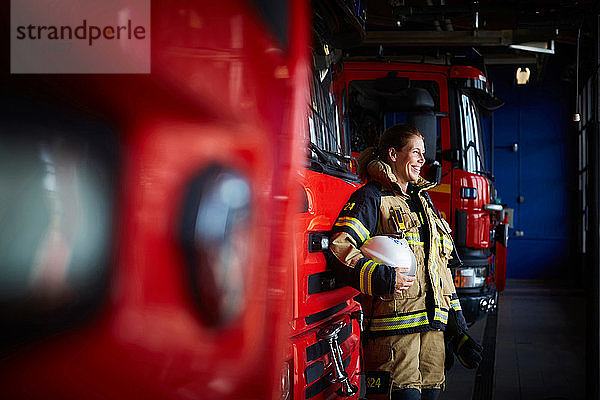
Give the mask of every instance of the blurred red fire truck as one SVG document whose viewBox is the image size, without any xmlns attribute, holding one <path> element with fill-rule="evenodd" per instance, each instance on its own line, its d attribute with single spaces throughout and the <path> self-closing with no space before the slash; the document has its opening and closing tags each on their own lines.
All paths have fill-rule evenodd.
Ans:
<svg viewBox="0 0 600 400">
<path fill-rule="evenodd" d="M 2 135 L 0 139 L 0 227 L 0 317 L 2 321 L 0 397 L 7 399 L 172 399 L 277 398 L 290 390 L 288 363 L 283 365 L 288 345 L 293 279 L 292 229 L 298 201 L 297 177 L 302 155 L 309 73 L 310 8 L 306 2 L 296 0 L 263 7 L 261 2 L 223 1 L 217 5 L 207 1 L 152 1 L 151 75 L 92 74 L 19 75 L 2 72 Z M 5 2 L 4 18 L 11 14 Z"/>
</svg>

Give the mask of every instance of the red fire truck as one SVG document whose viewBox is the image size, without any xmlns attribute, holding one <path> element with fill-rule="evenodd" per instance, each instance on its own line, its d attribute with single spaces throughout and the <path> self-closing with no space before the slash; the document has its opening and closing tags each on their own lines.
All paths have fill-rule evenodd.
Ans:
<svg viewBox="0 0 600 400">
<path fill-rule="evenodd" d="M 441 183 L 429 192 L 438 212 L 453 226 L 455 247 L 458 251 L 451 268 L 466 320 L 472 323 L 496 307 L 497 292 L 504 289 L 506 263 L 507 227 L 502 204 L 497 204 L 493 178 L 486 168 L 479 110 L 492 111 L 502 105 L 502 101 L 493 96 L 491 84 L 480 70 L 470 66 L 434 65 L 394 62 L 344 60 L 343 71 L 335 84 L 335 92 L 344 105 L 343 121 L 345 130 L 351 135 L 353 156 L 366 147 L 376 145 L 379 133 L 396 123 L 410 123 L 418 127 L 425 137 L 427 167 L 423 172 L 426 178 Z"/>
<path fill-rule="evenodd" d="M 152 0 L 151 75 L 90 74 L 10 75 L 4 68 L 1 87 L 0 195 L 0 397 L 4 399 L 237 399 L 277 398 L 290 395 L 289 364 L 282 365 L 288 345 L 293 282 L 292 231 L 299 193 L 297 189 L 308 88 L 310 21 L 308 2 L 292 0 L 270 9 L 258 9 L 260 2 L 220 1 L 218 7 L 207 1 Z M 313 314 L 310 303 L 299 312 Z M 4 2 L 5 28 L 10 13 Z M 307 326 L 322 316 L 306 317 Z M 9 54 L 8 41 L 4 41 L 3 54 Z M 320 348 L 310 354 L 320 358 Z"/>
</svg>

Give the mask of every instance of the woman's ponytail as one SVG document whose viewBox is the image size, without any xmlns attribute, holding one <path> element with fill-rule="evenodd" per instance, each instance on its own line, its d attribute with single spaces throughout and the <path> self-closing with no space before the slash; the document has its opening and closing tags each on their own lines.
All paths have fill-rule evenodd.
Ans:
<svg viewBox="0 0 600 400">
<path fill-rule="evenodd" d="M 377 147 L 369 147 L 362 151 L 359 155 L 357 159 L 357 170 L 360 180 L 364 182 L 368 176 L 368 167 L 369 163 L 378 157 Z"/>
</svg>

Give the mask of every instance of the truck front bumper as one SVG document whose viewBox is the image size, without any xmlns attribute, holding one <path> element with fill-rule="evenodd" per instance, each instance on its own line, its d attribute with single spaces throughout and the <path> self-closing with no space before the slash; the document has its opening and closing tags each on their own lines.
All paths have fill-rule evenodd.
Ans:
<svg viewBox="0 0 600 400">
<path fill-rule="evenodd" d="M 497 292 L 494 288 L 490 293 L 478 295 L 463 293 L 457 290 L 457 293 L 460 301 L 463 314 L 468 325 L 471 325 L 487 315 L 487 313 L 495 311 L 497 306 Z"/>
</svg>

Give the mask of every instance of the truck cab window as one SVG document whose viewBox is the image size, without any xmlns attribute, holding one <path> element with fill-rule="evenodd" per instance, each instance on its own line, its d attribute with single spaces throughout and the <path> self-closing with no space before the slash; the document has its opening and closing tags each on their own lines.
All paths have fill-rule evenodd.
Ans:
<svg viewBox="0 0 600 400">
<path fill-rule="evenodd" d="M 357 154 L 369 146 L 377 146 L 380 134 L 391 126 L 402 123 L 407 123 L 415 126 L 422 132 L 425 138 L 427 163 L 431 163 L 436 160 L 441 161 L 441 135 L 440 118 L 436 115 L 440 110 L 439 85 L 434 81 L 411 80 L 393 75 L 389 75 L 384 78 L 378 78 L 374 80 L 354 80 L 349 84 L 348 109 L 348 116 L 352 139 L 352 151 Z"/>
</svg>

